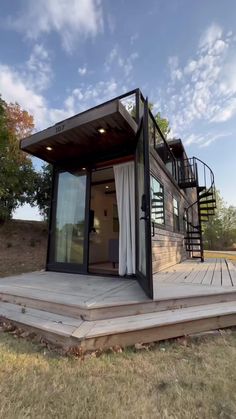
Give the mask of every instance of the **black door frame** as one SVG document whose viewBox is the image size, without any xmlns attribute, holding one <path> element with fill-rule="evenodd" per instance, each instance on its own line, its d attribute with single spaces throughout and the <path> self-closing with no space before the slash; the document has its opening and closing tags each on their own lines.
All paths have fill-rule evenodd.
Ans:
<svg viewBox="0 0 236 419">
<path fill-rule="evenodd" d="M 69 273 L 88 274 L 88 260 L 89 238 L 89 219 L 90 197 L 91 175 L 91 170 L 80 170 L 81 174 L 86 175 L 86 186 L 85 199 L 84 240 L 83 263 L 81 264 L 65 262 L 55 262 L 55 243 L 56 221 L 57 202 L 58 192 L 58 182 L 60 173 L 68 171 L 67 169 L 56 167 L 54 165 L 53 169 L 52 186 L 51 203 L 49 223 L 48 243 L 47 248 L 47 253 L 46 270 L 49 271 L 62 272 Z"/>
<path fill-rule="evenodd" d="M 143 135 L 144 173 L 144 188 L 145 208 L 143 220 L 141 221 L 145 223 L 145 242 L 146 264 L 146 276 L 139 269 L 139 245 L 140 247 L 139 238 L 139 225 L 140 221 L 139 216 L 139 202 L 137 170 L 137 152 L 135 159 L 135 205 L 136 209 L 135 213 L 136 227 L 136 275 L 137 279 L 147 295 L 151 298 L 153 298 L 153 287 L 152 264 L 152 254 L 151 231 L 151 219 L 150 196 L 150 178 L 149 155 L 149 133 L 148 118 L 149 112 L 148 103 L 148 99 L 144 100 L 140 97 L 137 106 L 139 118 L 139 129 L 137 133 L 137 136 Z"/>
</svg>

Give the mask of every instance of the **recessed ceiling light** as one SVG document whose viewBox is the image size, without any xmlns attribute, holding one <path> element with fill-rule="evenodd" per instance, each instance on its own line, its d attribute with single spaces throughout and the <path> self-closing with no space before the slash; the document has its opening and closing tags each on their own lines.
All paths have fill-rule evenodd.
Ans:
<svg viewBox="0 0 236 419">
<path fill-rule="evenodd" d="M 45 148 L 49 151 L 52 151 L 52 147 L 48 146 Z"/>
<path fill-rule="evenodd" d="M 104 187 L 107 189 L 109 189 L 109 186 L 107 185 Z"/>
<path fill-rule="evenodd" d="M 103 128 L 99 128 L 98 131 L 100 134 L 103 134 L 107 131 Z"/>
</svg>

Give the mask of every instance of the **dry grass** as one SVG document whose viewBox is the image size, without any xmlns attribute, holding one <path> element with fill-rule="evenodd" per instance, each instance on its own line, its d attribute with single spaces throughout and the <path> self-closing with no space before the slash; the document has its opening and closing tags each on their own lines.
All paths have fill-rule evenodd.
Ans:
<svg viewBox="0 0 236 419">
<path fill-rule="evenodd" d="M 0 277 L 8 276 L 21 273 L 43 269 L 45 267 L 47 244 L 47 227 L 45 223 L 33 221 L 12 220 L 0 226 Z"/>
<path fill-rule="evenodd" d="M 92 418 L 96 419 L 125 418 L 144 418 L 209 419 L 213 418 L 232 419 L 236 417 L 236 334 L 228 331 L 219 336 L 190 341 L 187 346 L 177 341 L 158 344 L 152 350 L 136 352 L 132 349 L 119 354 L 104 354 L 99 358 L 90 357 L 84 361 L 80 359 L 61 357 L 25 340 L 21 340 L 5 333 L 0 333 L 0 417 L 5 418 Z"/>
<path fill-rule="evenodd" d="M 207 258 L 222 258 L 232 260 L 234 262 L 236 262 L 236 252 L 233 254 L 229 252 L 216 252 L 212 251 L 208 252 L 209 251 L 204 251 L 204 257 Z"/>
</svg>

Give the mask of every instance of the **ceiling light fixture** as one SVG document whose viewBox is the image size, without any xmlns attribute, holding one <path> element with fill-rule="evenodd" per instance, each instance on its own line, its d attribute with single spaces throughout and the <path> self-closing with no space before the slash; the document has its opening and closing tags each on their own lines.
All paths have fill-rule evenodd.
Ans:
<svg viewBox="0 0 236 419">
<path fill-rule="evenodd" d="M 98 131 L 100 134 L 103 134 L 107 131 L 103 128 L 99 128 Z"/>
<path fill-rule="evenodd" d="M 109 189 L 109 186 L 107 185 L 104 187 L 107 189 Z"/>
<path fill-rule="evenodd" d="M 85 171 L 87 169 L 84 167 L 82 167 L 82 170 Z"/>
<path fill-rule="evenodd" d="M 52 147 L 48 146 L 45 148 L 49 151 L 52 151 Z"/>
</svg>

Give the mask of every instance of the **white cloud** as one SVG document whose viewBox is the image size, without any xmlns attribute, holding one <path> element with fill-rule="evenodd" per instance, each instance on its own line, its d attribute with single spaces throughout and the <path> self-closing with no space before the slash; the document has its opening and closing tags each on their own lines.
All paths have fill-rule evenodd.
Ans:
<svg viewBox="0 0 236 419">
<path fill-rule="evenodd" d="M 42 126 L 44 121 L 45 115 L 45 100 L 41 95 L 36 93 L 33 89 L 26 85 L 24 78 L 15 71 L 9 67 L 5 65 L 0 65 L 0 89 L 2 96 L 2 98 L 8 102 L 17 102 L 25 109 L 34 115 L 36 118 L 39 126 Z"/>
<path fill-rule="evenodd" d="M 189 137 L 188 135 L 184 141 L 184 145 L 187 146 L 194 144 L 197 144 L 199 147 L 204 148 L 202 147 L 207 147 L 211 144 L 217 140 L 221 138 L 226 138 L 231 136 L 233 134 L 230 132 L 217 133 L 212 132 L 208 132 L 201 135 L 202 134 L 190 134 Z"/>
<path fill-rule="evenodd" d="M 215 141 L 216 137 L 210 126 L 213 122 L 219 124 L 228 121 L 236 115 L 236 64 L 235 41 L 232 33 L 225 35 L 223 29 L 214 24 L 206 30 L 201 38 L 196 54 L 186 60 L 186 62 L 180 65 L 178 56 L 169 57 L 168 64 L 170 77 L 170 81 L 162 93 L 162 99 L 165 103 L 161 110 L 169 117 L 173 135 L 180 137 L 193 130 L 196 123 L 204 125 L 205 129 L 209 126 L 209 130 L 212 134 L 212 138 L 189 136 L 186 142 L 188 144 L 196 143 L 200 146 L 208 145 Z M 218 135 L 221 136 L 221 134 L 218 128 Z"/>
<path fill-rule="evenodd" d="M 87 70 L 86 66 L 82 66 L 84 67 L 79 67 L 78 70 L 79 74 L 82 76 L 86 75 L 87 71 Z"/>
<path fill-rule="evenodd" d="M 181 80 L 182 76 L 182 72 L 179 67 L 178 58 L 177 56 L 171 56 L 173 57 L 169 57 L 168 64 L 169 64 L 170 72 L 170 76 L 172 81 L 174 82 L 176 80 Z"/>
<path fill-rule="evenodd" d="M 101 0 L 70 0 L 69 2 L 66 0 L 36 0 L 38 1 L 25 0 L 26 6 L 18 16 L 10 16 L 8 20 L 8 26 L 18 31 L 24 33 L 29 39 L 37 39 L 43 34 L 55 31 L 61 38 L 63 48 L 68 52 L 72 51 L 80 38 L 94 37 L 103 27 L 103 20 Z"/>
<path fill-rule="evenodd" d="M 200 39 L 199 46 L 201 48 L 207 48 L 212 47 L 215 42 L 222 37 L 223 30 L 222 29 L 220 26 L 214 23 L 213 23 L 206 29 Z"/>
<path fill-rule="evenodd" d="M 49 55 L 47 51 L 42 44 L 35 44 L 29 59 L 26 63 L 25 70 L 25 74 L 28 80 L 32 87 L 37 89 L 39 91 L 43 91 L 48 87 L 53 76 L 52 68 L 51 67 Z"/>
<path fill-rule="evenodd" d="M 228 100 L 227 100 L 225 105 L 221 110 L 220 108 L 216 114 L 215 114 L 211 120 L 213 122 L 224 122 L 230 119 L 235 115 L 236 115 L 236 98 L 232 98 Z"/>
<path fill-rule="evenodd" d="M 106 81 L 100 81 L 94 84 L 87 85 L 87 86 L 82 83 L 72 90 L 70 94 L 65 98 L 61 108 L 51 108 L 45 97 L 43 96 L 42 92 L 37 92 L 36 88 L 32 87 L 30 77 L 28 81 L 25 77 L 24 71 L 21 73 L 10 67 L 5 65 L 0 65 L 0 89 L 2 96 L 2 98 L 8 102 L 18 102 L 20 106 L 34 116 L 35 125 L 37 130 L 45 128 L 57 122 L 105 101 L 116 96 L 124 90 L 121 83 L 112 78 Z"/>
<path fill-rule="evenodd" d="M 129 78 L 129 77 L 134 69 L 134 64 L 136 60 L 137 60 L 139 56 L 138 52 L 132 52 L 128 57 L 124 57 L 121 53 L 118 47 L 119 46 L 114 46 L 110 52 L 105 62 L 105 69 L 108 73 L 112 69 L 113 72 L 116 67 L 122 71 L 122 75 L 126 77 L 124 78 Z"/>
<path fill-rule="evenodd" d="M 184 69 L 184 71 L 186 74 L 190 74 L 191 73 L 196 69 L 197 65 L 197 61 L 193 60 L 191 60 Z"/>
</svg>

